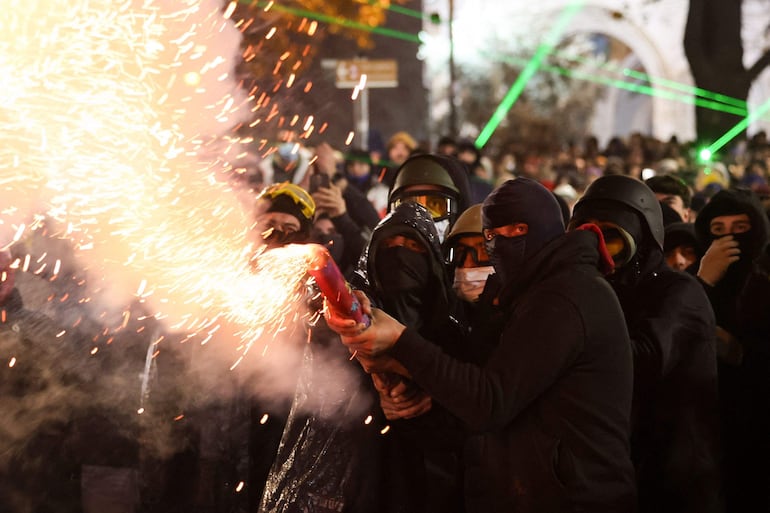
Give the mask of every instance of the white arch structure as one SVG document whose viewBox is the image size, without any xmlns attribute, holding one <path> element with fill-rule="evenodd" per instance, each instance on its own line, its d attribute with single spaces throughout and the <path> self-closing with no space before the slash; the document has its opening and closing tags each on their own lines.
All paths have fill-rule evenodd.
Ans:
<svg viewBox="0 0 770 513">
<path fill-rule="evenodd" d="M 624 43 L 639 60 L 648 75 L 690 86 L 694 83 L 684 51 L 683 42 L 688 5 L 686 0 L 659 0 L 647 2 L 636 0 L 621 3 L 617 0 L 586 0 L 567 26 L 562 37 L 580 33 L 595 33 L 607 35 Z M 455 0 L 456 54 L 464 51 L 473 55 L 473 44 L 482 45 L 485 36 L 494 33 L 500 38 L 512 33 L 529 33 L 534 37 L 543 37 L 548 28 L 574 0 L 540 0 L 534 3 L 530 0 Z M 650 129 L 654 137 L 664 140 L 675 134 L 683 141 L 695 138 L 694 104 L 653 95 L 651 99 Z M 770 20 L 766 0 L 743 0 L 743 23 L 744 65 L 751 65 L 770 42 L 770 32 L 764 31 Z M 443 91 L 448 81 L 443 75 L 446 69 L 446 51 L 436 57 L 426 77 L 426 86 Z M 756 108 L 770 97 L 770 68 L 755 81 L 749 96 L 749 105 Z M 425 12 L 439 12 L 446 17 L 445 0 L 424 0 Z M 437 36 L 437 47 L 448 48 L 445 43 L 446 31 L 426 23 L 426 30 Z M 608 88 L 607 110 L 613 111 L 613 99 L 621 95 L 618 89 Z M 750 133 L 762 128 L 770 129 L 770 115 L 750 127 Z M 616 129 L 617 123 L 608 125 L 607 131 Z"/>
<path fill-rule="evenodd" d="M 564 36 L 577 33 L 597 33 L 606 35 L 625 43 L 638 58 L 647 74 L 653 77 L 693 86 L 681 43 L 683 36 L 686 3 L 678 2 L 685 7 L 679 12 L 670 12 L 671 16 L 665 20 L 669 26 L 660 30 L 665 32 L 665 38 L 654 37 L 650 27 L 645 28 L 629 15 L 619 17 L 615 16 L 610 2 L 595 2 L 584 6 L 571 21 Z M 652 95 L 651 135 L 659 139 L 667 139 L 672 135 L 676 135 L 682 140 L 692 139 L 695 135 L 694 118 L 694 108 L 692 104 Z M 606 103 L 609 108 L 614 108 L 619 89 L 611 88 Z M 601 139 L 606 137 L 614 134 L 597 134 Z M 672 30 L 678 25 L 679 30 Z"/>
</svg>

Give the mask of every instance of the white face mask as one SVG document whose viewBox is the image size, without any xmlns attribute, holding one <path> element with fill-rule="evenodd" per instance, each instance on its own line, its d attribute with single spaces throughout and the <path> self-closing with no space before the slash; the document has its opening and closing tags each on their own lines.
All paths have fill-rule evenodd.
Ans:
<svg viewBox="0 0 770 513">
<path fill-rule="evenodd" d="M 468 302 L 476 302 L 483 291 L 486 282 L 489 275 L 494 273 L 494 266 L 481 266 L 483 267 L 461 268 L 455 269 L 455 274 L 453 287 L 458 297 Z"/>
<path fill-rule="evenodd" d="M 449 219 L 447 219 L 440 221 L 434 221 L 434 224 L 438 233 L 440 243 L 443 243 L 444 239 L 449 227 L 450 222 Z"/>
</svg>

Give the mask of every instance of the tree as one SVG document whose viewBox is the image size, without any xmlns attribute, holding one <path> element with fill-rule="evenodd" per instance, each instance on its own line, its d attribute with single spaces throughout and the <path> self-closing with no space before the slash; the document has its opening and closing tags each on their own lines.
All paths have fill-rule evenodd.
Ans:
<svg viewBox="0 0 770 513">
<path fill-rule="evenodd" d="M 710 91 L 727 95 L 738 99 L 747 100 L 752 83 L 770 63 L 770 48 L 753 64 L 748 68 L 743 65 L 743 46 L 741 37 L 742 17 L 742 0 L 690 0 L 684 39 L 684 48 L 696 85 Z M 696 111 L 696 128 L 698 140 L 704 143 L 713 142 L 740 121 L 740 117 L 723 112 L 699 107 Z"/>
</svg>

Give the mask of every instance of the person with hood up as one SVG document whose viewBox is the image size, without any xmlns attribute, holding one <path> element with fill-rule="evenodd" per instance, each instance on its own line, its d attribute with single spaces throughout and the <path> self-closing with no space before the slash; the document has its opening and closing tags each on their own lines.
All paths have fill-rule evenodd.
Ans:
<svg viewBox="0 0 770 513">
<path fill-rule="evenodd" d="M 640 512 L 704 512 L 719 511 L 721 506 L 719 472 L 716 365 L 714 342 L 714 318 L 707 299 L 697 281 L 689 275 L 669 269 L 664 262 L 663 246 L 664 230 L 661 206 L 653 191 L 642 182 L 624 175 L 608 175 L 593 181 L 575 207 L 570 227 L 593 222 L 600 227 L 615 264 L 615 271 L 607 277 L 622 305 L 632 344 L 634 360 L 634 400 L 632 412 L 632 456 L 636 470 Z"/>
<path fill-rule="evenodd" d="M 631 351 L 620 305 L 598 268 L 611 265 L 598 233 L 588 229 L 565 235 L 561 212 L 551 192 L 533 180 L 521 178 L 503 183 L 485 201 L 482 208 L 484 235 L 489 256 L 502 284 L 500 304 L 508 316 L 497 346 L 483 365 L 461 362 L 416 331 L 370 305 L 362 294 L 363 308 L 372 314 L 372 324 L 366 329 L 327 310 L 328 324 L 343 335 L 341 341 L 364 358 L 379 357 L 377 361 L 394 360 L 439 404 L 465 423 L 476 434 L 465 441 L 464 482 L 465 507 L 468 512 L 510 511 L 522 512 L 579 510 L 633 512 L 636 497 L 628 442 L 632 384 Z"/>
<path fill-rule="evenodd" d="M 443 242 L 446 234 L 462 212 L 470 206 L 471 193 L 467 173 L 463 164 L 455 158 L 433 154 L 421 154 L 408 158 L 396 171 L 389 195 L 389 212 L 402 203 L 411 201 L 421 204 L 430 212 L 435 223 L 439 238 L 439 242 Z"/>
<path fill-rule="evenodd" d="M 716 316 L 717 351 L 719 356 L 719 385 L 724 457 L 723 473 L 727 511 L 770 511 L 770 494 L 767 486 L 770 480 L 767 462 L 770 457 L 770 345 L 770 282 L 768 278 L 770 263 L 768 221 L 755 195 L 747 190 L 725 190 L 717 193 L 701 212 L 695 222 L 695 234 L 699 245 L 704 251 L 697 274 L 707 293 Z"/>
</svg>

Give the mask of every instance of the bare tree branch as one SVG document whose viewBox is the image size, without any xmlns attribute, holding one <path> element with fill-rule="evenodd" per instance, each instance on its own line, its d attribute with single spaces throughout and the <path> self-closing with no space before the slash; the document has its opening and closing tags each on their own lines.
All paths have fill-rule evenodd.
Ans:
<svg viewBox="0 0 770 513">
<path fill-rule="evenodd" d="M 770 49 L 768 49 L 747 71 L 748 80 L 752 82 L 759 76 L 766 67 L 770 65 Z"/>
</svg>

